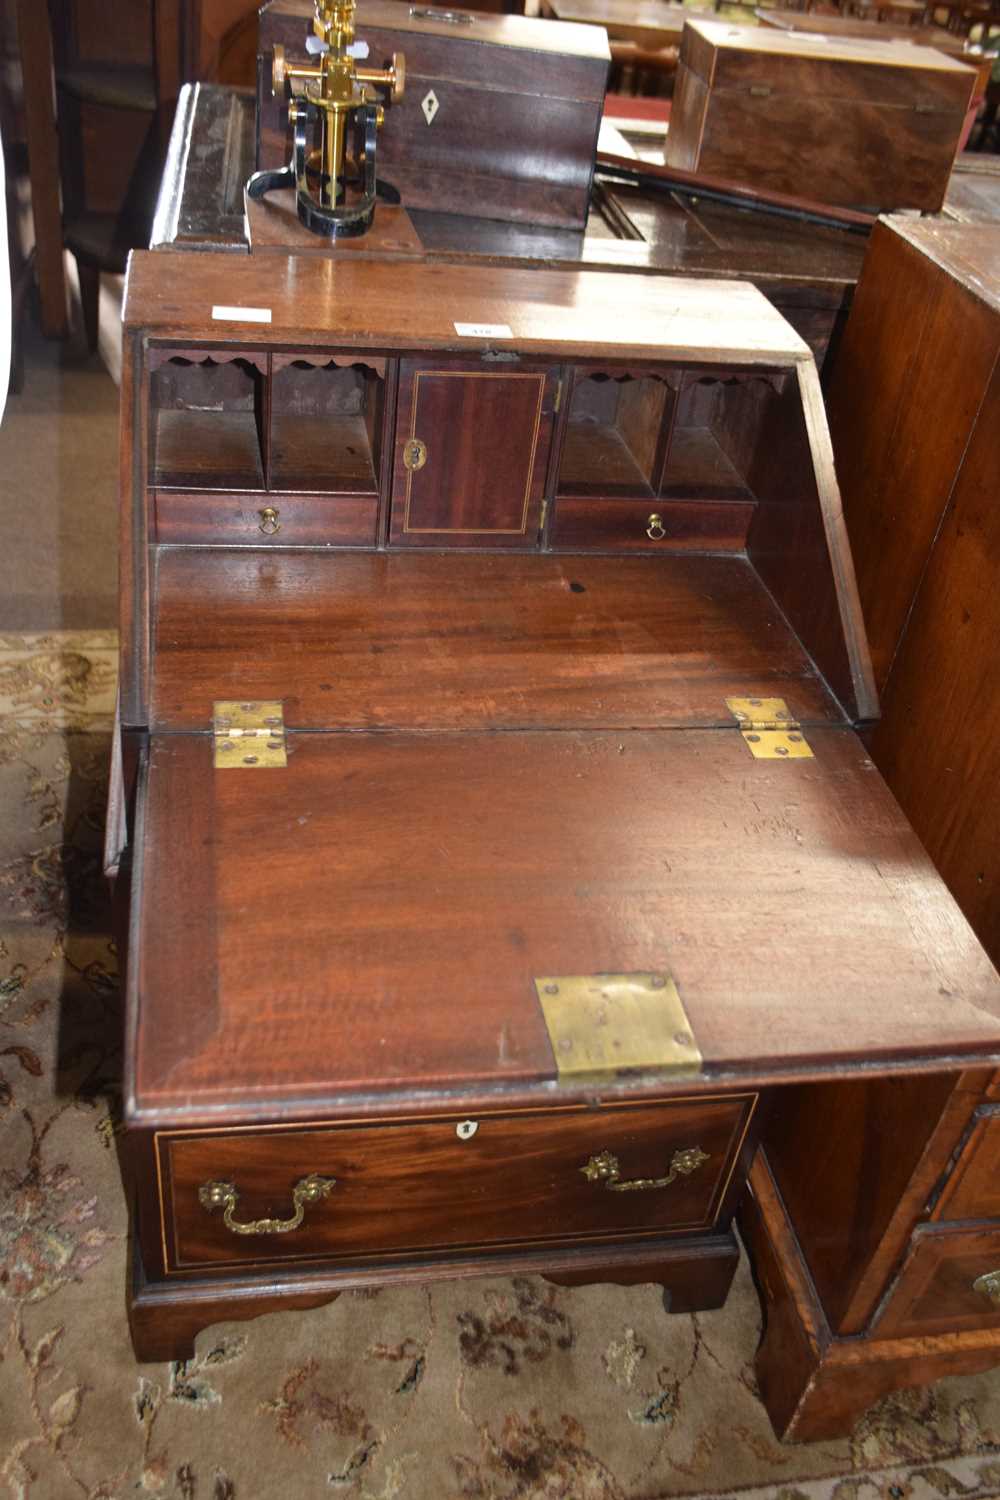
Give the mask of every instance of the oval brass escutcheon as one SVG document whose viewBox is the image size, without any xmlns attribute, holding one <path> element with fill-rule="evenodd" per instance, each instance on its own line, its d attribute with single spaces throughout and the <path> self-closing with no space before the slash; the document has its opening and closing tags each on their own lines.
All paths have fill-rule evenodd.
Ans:
<svg viewBox="0 0 1000 1500">
<path fill-rule="evenodd" d="M 646 531 L 647 536 L 653 540 L 659 540 L 665 538 L 666 532 L 662 518 L 658 513 L 653 513 L 648 517 Z"/>
<path fill-rule="evenodd" d="M 425 443 L 416 437 L 411 437 L 404 443 L 403 461 L 406 468 L 412 472 L 423 468 L 427 460 L 427 448 Z"/>
<path fill-rule="evenodd" d="M 281 529 L 279 518 L 279 511 L 273 507 L 267 507 L 259 510 L 260 519 L 259 530 L 267 535 L 273 535 Z"/>
</svg>

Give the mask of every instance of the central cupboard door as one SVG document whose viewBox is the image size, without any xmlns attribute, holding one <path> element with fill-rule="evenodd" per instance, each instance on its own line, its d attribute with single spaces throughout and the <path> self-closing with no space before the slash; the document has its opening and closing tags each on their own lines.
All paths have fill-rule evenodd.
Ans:
<svg viewBox="0 0 1000 1500">
<path fill-rule="evenodd" d="M 393 545 L 533 548 L 538 545 L 547 466 L 551 444 L 559 369 L 513 361 L 443 361 L 401 361 L 396 430 L 390 535 Z"/>
</svg>

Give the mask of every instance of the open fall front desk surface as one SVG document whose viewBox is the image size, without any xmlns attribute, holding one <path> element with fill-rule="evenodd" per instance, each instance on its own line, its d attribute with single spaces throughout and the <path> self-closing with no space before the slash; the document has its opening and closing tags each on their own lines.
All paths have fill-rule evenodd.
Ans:
<svg viewBox="0 0 1000 1500">
<path fill-rule="evenodd" d="M 830 1127 L 795 1101 L 815 1088 L 932 1089 L 932 1103 L 896 1161 L 918 1154 L 970 1069 L 1000 1054 L 1000 982 L 854 733 L 877 712 L 812 355 L 758 292 L 741 284 L 287 258 L 266 263 L 162 252 L 134 257 L 127 290 L 123 430 L 122 798 L 128 803 L 128 945 L 127 1152 L 136 1226 L 131 1315 L 140 1358 L 182 1357 L 208 1322 L 323 1301 L 346 1287 L 520 1267 L 564 1282 L 660 1280 L 674 1309 L 718 1305 L 736 1265 L 732 1219 L 759 1142 L 797 1108 L 796 1141 Z M 865 1287 L 911 1178 L 883 1166 L 868 1219 L 834 1226 L 852 1266 L 841 1285 Z M 796 1363 L 789 1352 L 783 1392 L 764 1391 L 779 1429 L 794 1431 Z M 849 1375 L 826 1430 L 845 1425 L 862 1382 Z M 782 1312 L 773 1322 L 785 1351 L 805 1346 Z M 756 1250 L 764 1265 L 779 1227 Z"/>
</svg>

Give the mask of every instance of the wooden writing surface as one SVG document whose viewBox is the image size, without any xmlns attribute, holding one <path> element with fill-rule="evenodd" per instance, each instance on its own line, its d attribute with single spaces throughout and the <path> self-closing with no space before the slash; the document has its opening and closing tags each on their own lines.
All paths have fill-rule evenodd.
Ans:
<svg viewBox="0 0 1000 1500">
<path fill-rule="evenodd" d="M 845 729 L 810 730 L 815 760 L 754 761 L 736 727 L 723 731 L 380 734 L 292 734 L 284 771 L 212 772 L 212 739 L 195 735 L 154 736 L 145 793 L 138 985 L 143 1011 L 131 1107 L 136 1112 L 303 1106 L 358 1092 L 534 1083 L 554 1078 L 554 1061 L 533 985 L 538 974 L 670 971 L 705 1059 L 702 1089 L 721 1073 L 750 1080 L 772 1068 L 797 1077 L 864 1059 L 869 1065 L 994 1049 L 1000 1021 L 1000 984 L 856 737 Z"/>
</svg>

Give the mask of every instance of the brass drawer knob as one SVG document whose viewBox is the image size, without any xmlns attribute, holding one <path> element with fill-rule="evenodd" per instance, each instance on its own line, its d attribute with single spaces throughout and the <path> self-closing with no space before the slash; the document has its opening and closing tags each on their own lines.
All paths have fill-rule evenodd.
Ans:
<svg viewBox="0 0 1000 1500">
<path fill-rule="evenodd" d="M 299 1227 L 304 1219 L 306 1207 L 328 1197 L 337 1180 L 312 1174 L 297 1182 L 292 1190 L 293 1214 L 289 1219 L 267 1218 L 249 1222 L 238 1222 L 234 1216 L 240 1198 L 236 1186 L 232 1182 L 212 1181 L 203 1184 L 199 1190 L 199 1201 L 207 1211 L 212 1212 L 220 1208 L 224 1209 L 224 1224 L 231 1232 L 242 1235 L 257 1235 L 287 1233 Z"/>
<path fill-rule="evenodd" d="M 653 513 L 648 517 L 646 531 L 647 536 L 653 540 L 658 540 L 662 539 L 666 536 L 666 532 L 661 515 L 657 513 Z"/>
<path fill-rule="evenodd" d="M 415 471 L 423 468 L 427 460 L 427 448 L 425 443 L 416 437 L 411 437 L 405 441 L 403 452 L 403 463 L 408 470 Z"/>
<path fill-rule="evenodd" d="M 591 1157 L 580 1171 L 591 1182 L 600 1183 L 605 1189 L 618 1192 L 657 1189 L 669 1186 L 680 1176 L 689 1176 L 711 1158 L 697 1146 L 676 1151 L 672 1156 L 667 1174 L 659 1178 L 644 1178 L 621 1180 L 618 1158 L 608 1150 Z"/>
<path fill-rule="evenodd" d="M 273 507 L 267 507 L 258 511 L 261 518 L 259 528 L 264 534 L 273 535 L 281 529 L 279 518 L 279 511 Z"/>
<path fill-rule="evenodd" d="M 973 1283 L 973 1290 L 985 1296 L 996 1306 L 1000 1309 L 1000 1270 L 995 1270 L 984 1274 L 975 1279 Z"/>
</svg>

